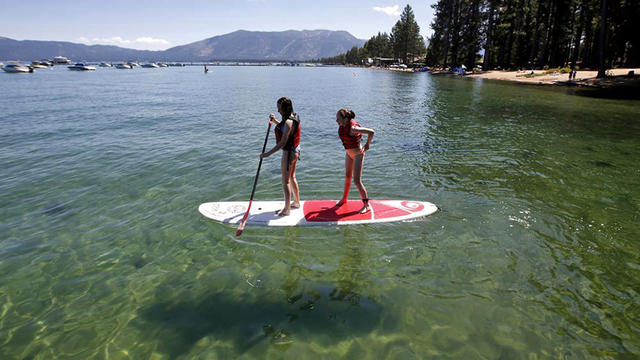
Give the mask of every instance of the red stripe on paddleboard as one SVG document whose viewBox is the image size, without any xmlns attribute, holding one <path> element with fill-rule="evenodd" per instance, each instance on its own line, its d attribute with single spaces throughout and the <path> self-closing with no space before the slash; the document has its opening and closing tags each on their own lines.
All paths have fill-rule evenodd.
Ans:
<svg viewBox="0 0 640 360">
<path fill-rule="evenodd" d="M 374 213 L 370 212 L 361 215 L 358 211 L 362 208 L 363 204 L 360 200 L 352 200 L 340 207 L 335 207 L 335 201 L 319 200 L 304 201 L 303 211 L 306 220 L 312 222 L 331 222 L 352 221 L 371 220 L 373 214 L 374 220 L 391 219 L 389 218 L 403 217 L 412 213 L 424 210 L 424 205 L 418 202 L 410 201 L 404 201 L 398 206 L 378 200 L 369 200 Z"/>
<path fill-rule="evenodd" d="M 411 213 L 405 209 L 400 208 L 392 206 L 376 201 L 370 201 L 372 207 L 374 212 L 375 219 L 385 219 L 404 216 Z"/>
<path fill-rule="evenodd" d="M 350 221 L 371 220 L 371 211 L 361 215 L 359 212 L 363 205 L 362 201 L 358 200 L 349 201 L 340 207 L 335 207 L 336 201 L 326 200 L 313 200 L 309 201 L 304 201 L 303 210 L 306 221 L 313 222 L 335 222 Z"/>
</svg>

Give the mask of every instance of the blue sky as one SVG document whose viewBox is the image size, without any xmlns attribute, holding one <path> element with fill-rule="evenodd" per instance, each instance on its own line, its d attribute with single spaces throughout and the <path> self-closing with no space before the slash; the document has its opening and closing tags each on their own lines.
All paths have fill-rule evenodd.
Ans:
<svg viewBox="0 0 640 360">
<path fill-rule="evenodd" d="M 381 31 L 388 32 L 399 18 L 399 14 L 408 3 L 412 7 L 423 36 L 430 36 L 433 11 L 430 6 L 435 0 L 399 2 L 395 1 L 339 0 L 294 1 L 276 0 L 132 0 L 128 1 L 116 0 L 97 1 L 93 0 L 78 1 L 62 0 L 35 0 L 15 3 L 19 11 L 8 10 L 6 5 L 0 15 L 0 36 L 21 40 L 55 40 L 77 42 L 89 44 L 109 44 L 138 49 L 160 50 L 239 30 L 272 31 L 313 29 L 346 30 L 358 38 L 367 39 Z"/>
</svg>

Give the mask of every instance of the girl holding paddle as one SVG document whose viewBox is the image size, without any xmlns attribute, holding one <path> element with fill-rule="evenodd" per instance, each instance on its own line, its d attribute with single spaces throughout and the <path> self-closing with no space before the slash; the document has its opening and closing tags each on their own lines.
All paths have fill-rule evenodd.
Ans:
<svg viewBox="0 0 640 360">
<path fill-rule="evenodd" d="M 347 202 L 352 176 L 353 180 L 359 191 L 362 198 L 363 206 L 359 211 L 361 214 L 370 211 L 368 193 L 361 180 L 362 171 L 365 153 L 369 148 L 374 135 L 375 131 L 371 129 L 362 127 L 355 120 L 355 114 L 353 110 L 341 109 L 336 113 L 336 121 L 339 125 L 338 133 L 341 140 L 346 151 L 345 160 L 345 180 L 343 197 L 336 205 L 338 208 Z M 367 135 L 367 140 L 364 146 L 360 146 L 363 133 Z"/>
<path fill-rule="evenodd" d="M 277 102 L 277 109 L 283 120 L 278 121 L 274 114 L 270 114 L 270 122 L 276 125 L 274 130 L 277 142 L 275 146 L 270 150 L 261 154 L 259 158 L 263 159 L 282 149 L 281 167 L 284 198 L 284 208 L 276 212 L 280 216 L 285 216 L 290 214 L 291 208 L 300 208 L 299 186 L 295 175 L 297 162 L 300 155 L 300 118 L 293 110 L 292 101 L 286 97 L 281 97 Z M 294 197 L 294 201 L 290 203 L 292 192 Z"/>
</svg>

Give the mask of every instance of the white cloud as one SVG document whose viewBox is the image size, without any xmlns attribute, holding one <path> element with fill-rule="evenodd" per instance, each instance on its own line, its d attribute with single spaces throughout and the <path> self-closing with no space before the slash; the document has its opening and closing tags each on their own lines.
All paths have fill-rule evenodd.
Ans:
<svg viewBox="0 0 640 360">
<path fill-rule="evenodd" d="M 399 16 L 401 15 L 400 6 L 398 5 L 392 5 L 394 6 L 380 7 L 373 7 L 374 12 L 375 11 L 382 12 L 390 16 Z"/>
<path fill-rule="evenodd" d="M 78 38 L 77 41 L 82 43 L 89 44 L 101 44 L 105 45 L 126 46 L 131 46 L 142 45 L 142 47 L 146 47 L 151 46 L 157 47 L 160 45 L 168 45 L 171 43 L 164 39 L 148 37 L 139 37 L 134 40 L 123 39 L 122 37 L 118 36 L 106 38 L 101 38 L 95 37 L 90 39 L 84 36 Z"/>
<path fill-rule="evenodd" d="M 149 37 L 139 37 L 133 42 L 137 43 L 154 44 L 159 44 L 166 45 L 171 44 L 166 40 L 162 39 L 158 39 Z"/>
</svg>

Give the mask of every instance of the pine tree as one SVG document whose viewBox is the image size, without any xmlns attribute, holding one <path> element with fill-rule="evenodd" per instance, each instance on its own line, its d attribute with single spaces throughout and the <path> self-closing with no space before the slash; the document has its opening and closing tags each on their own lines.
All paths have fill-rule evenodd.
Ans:
<svg viewBox="0 0 640 360">
<path fill-rule="evenodd" d="M 364 44 L 363 49 L 365 49 L 369 57 L 388 57 L 392 56 L 392 52 L 388 34 L 379 32 L 379 33 L 371 38 Z"/>
<path fill-rule="evenodd" d="M 568 66 L 598 67 L 603 76 L 604 69 L 615 65 L 626 66 L 637 66 L 640 62 L 640 33 L 637 22 L 640 17 L 640 8 L 635 0 L 621 0 L 613 2 L 606 0 L 440 0 L 433 6 L 435 17 L 431 25 L 433 30 L 427 55 L 428 65 L 459 65 L 461 59 L 467 66 L 474 65 L 475 52 L 484 48 L 483 69 L 495 68 L 554 67 Z"/>
<path fill-rule="evenodd" d="M 424 44 L 424 40 L 420 34 L 420 28 L 415 19 L 412 8 L 408 5 L 406 5 L 400 18 L 392 29 L 391 35 L 394 57 L 402 59 L 405 64 L 416 56 L 422 55 L 426 52 L 426 48 Z"/>
</svg>

